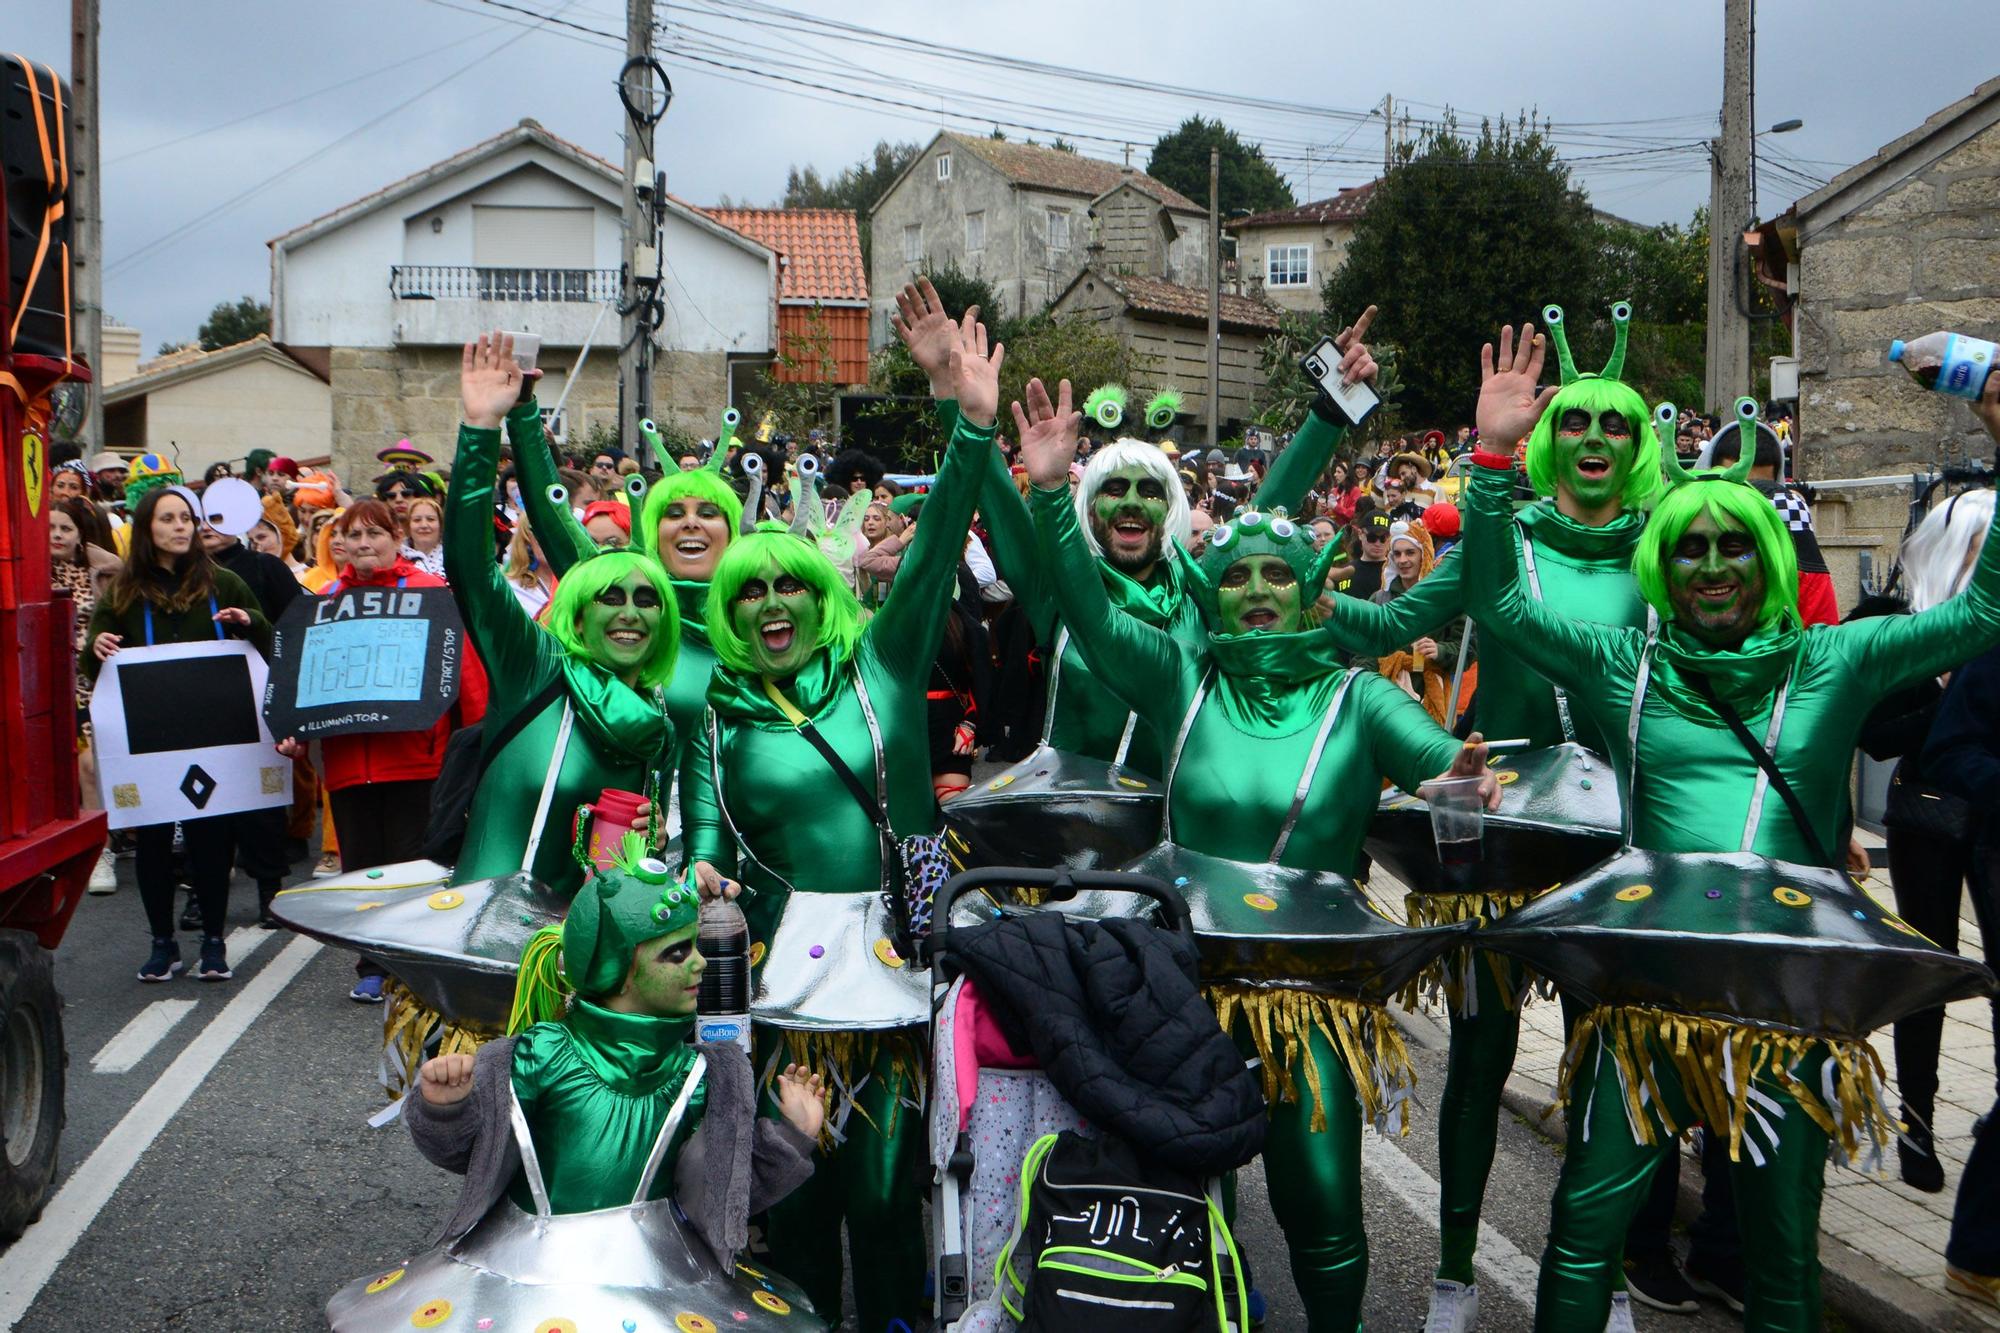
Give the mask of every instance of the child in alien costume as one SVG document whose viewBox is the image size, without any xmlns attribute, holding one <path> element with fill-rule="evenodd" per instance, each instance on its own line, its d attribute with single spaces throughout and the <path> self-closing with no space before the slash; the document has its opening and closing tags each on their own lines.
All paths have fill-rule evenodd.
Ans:
<svg viewBox="0 0 2000 1333">
<path fill-rule="evenodd" d="M 730 545 L 712 581 L 705 614 L 719 664 L 708 693 L 709 717 L 692 742 L 681 795 L 687 853 L 706 892 L 733 892 L 739 880 L 750 925 L 760 1050 L 778 1049 L 826 1073 L 838 1093 L 830 1146 L 815 1181 L 772 1212 L 767 1233 L 774 1261 L 827 1309 L 840 1308 L 842 1220 L 847 1224 L 861 1327 L 878 1331 L 898 1317 L 916 1326 L 923 1311 L 924 1250 L 918 1158 L 924 1138 L 921 1027 L 928 1017 L 928 979 L 897 955 L 882 900 L 904 840 L 935 832 L 938 811 L 930 780 L 926 687 L 994 431 L 1002 348 L 987 351 L 984 328 L 974 327 L 952 355 L 954 391 L 965 407 L 887 602 L 864 627 L 855 595 L 817 546 L 768 525 Z"/>
<path fill-rule="evenodd" d="M 564 924 L 536 938 L 523 958 L 515 1034 L 489 1043 L 476 1055 L 443 1055 L 426 1062 L 405 1118 L 423 1156 L 466 1181 L 430 1252 L 343 1288 L 327 1305 L 334 1329 L 371 1331 L 395 1326 L 566 1329 L 646 1326 L 695 1331 L 825 1329 L 797 1288 L 736 1259 L 746 1243 L 749 1217 L 806 1181 L 823 1115 L 820 1082 L 794 1066 L 774 1080 L 779 1119 L 759 1117 L 753 1072 L 740 1046 L 692 1042 L 696 993 L 705 963 L 695 944 L 698 892 L 678 883 L 636 834 L 628 834 L 613 864 L 585 884 Z"/>
<path fill-rule="evenodd" d="M 1629 1220 L 1676 1132 L 1699 1120 L 1728 1142 L 1741 1232 L 1759 1243 L 1749 1274 L 1746 1328 L 1800 1330 L 1819 1327 L 1818 1213 L 1828 1147 L 1851 1159 L 1887 1143 L 1890 1119 L 1867 1031 L 1914 1009 L 1991 984 L 1982 967 L 1938 950 L 1851 886 L 1832 850 L 1845 847 L 1849 766 L 1859 728 L 1878 700 L 2000 642 L 2000 546 L 1989 540 L 1964 592 L 1923 614 L 1801 629 L 1796 615 L 1793 546 L 1777 512 L 1735 471 L 1691 476 L 1668 456 L 1670 489 L 1651 514 L 1632 560 L 1639 589 L 1662 622 L 1657 632 L 1580 620 L 1530 596 L 1511 510 L 1514 444 L 1542 417 L 1555 390 L 1537 390 L 1544 343 L 1526 326 L 1485 350 L 1478 419 L 1482 444 L 1469 489 L 1465 578 L 1482 635 L 1535 663 L 1605 741 L 1626 808 L 1625 851 L 1483 930 L 1487 946 L 1520 955 L 1591 1007 L 1575 1027 L 1561 1078 L 1571 1115 L 1537 1305 L 1537 1329 L 1596 1333 L 1605 1326 Z M 1754 422 L 1756 404 L 1744 399 L 1738 418 Z"/>
<path fill-rule="evenodd" d="M 1028 410 L 1013 407 L 1033 488 L 1029 503 L 1063 618 L 1089 657 L 1121 667 L 1103 683 L 1174 745 L 1166 757 L 1166 844 L 1133 866 L 1178 879 L 1195 910 L 1205 973 L 1222 1024 L 1261 1062 L 1272 1115 L 1264 1154 L 1272 1207 L 1287 1236 L 1292 1270 L 1313 1331 L 1348 1333 L 1358 1325 L 1368 1266 L 1360 1196 L 1360 1133 L 1364 1116 L 1386 1129 L 1402 1122 L 1411 1079 L 1408 1058 L 1380 1000 L 1456 937 L 1456 930 L 1409 931 L 1379 918 L 1350 882 L 1383 772 L 1413 789 L 1435 775 L 1484 775 L 1484 747 L 1461 744 L 1386 678 L 1342 667 L 1339 645 L 1305 624 L 1334 552 L 1315 554 L 1309 533 L 1284 517 L 1246 510 L 1213 531 L 1191 578 L 1217 626 L 1199 646 L 1118 610 L 1105 591 L 1066 485 L 1078 427 L 1066 381 L 1054 406 L 1039 381 L 1030 381 Z M 1256 938 L 1289 934 L 1286 960 L 1260 956 Z M 1482 790 L 1496 800 L 1499 785 L 1486 775 Z"/>
</svg>

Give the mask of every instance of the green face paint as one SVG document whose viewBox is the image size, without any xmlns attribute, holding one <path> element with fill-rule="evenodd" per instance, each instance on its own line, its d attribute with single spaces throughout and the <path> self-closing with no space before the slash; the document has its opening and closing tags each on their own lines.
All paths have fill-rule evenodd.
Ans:
<svg viewBox="0 0 2000 1333">
<path fill-rule="evenodd" d="M 696 946 L 696 926 L 690 925 L 680 930 L 642 942 L 634 949 L 632 970 L 624 987 L 625 1011 L 666 1018 L 685 1017 L 695 1011 L 700 980 L 707 962 Z"/>
<path fill-rule="evenodd" d="M 657 588 L 643 573 L 634 570 L 620 582 L 604 588 L 579 614 L 579 634 L 591 659 L 623 679 L 636 674 L 650 656 L 663 613 L 663 601 Z"/>
<path fill-rule="evenodd" d="M 1737 648 L 1755 627 L 1764 605 L 1767 575 L 1753 536 L 1739 526 L 1719 524 L 1707 511 L 1698 514 L 1667 556 L 1666 576 L 1675 623 L 1712 648 Z"/>
<path fill-rule="evenodd" d="M 773 559 L 767 559 L 761 568 L 740 586 L 730 609 L 733 628 L 749 647 L 751 658 L 759 674 L 772 679 L 785 679 L 796 675 L 819 649 L 822 616 L 818 599 L 804 582 L 786 571 Z"/>
<path fill-rule="evenodd" d="M 1636 424 L 1612 408 L 1594 415 L 1584 408 L 1566 409 L 1557 422 L 1552 441 L 1557 469 L 1557 486 L 1587 510 L 1620 501 L 1636 455 Z"/>
<path fill-rule="evenodd" d="M 1163 483 L 1139 464 L 1129 464 L 1107 474 L 1089 505 L 1091 531 L 1113 567 L 1129 576 L 1140 577 L 1149 572 L 1161 557 L 1169 502 Z"/>
<path fill-rule="evenodd" d="M 1260 632 L 1287 633 L 1298 631 L 1301 621 L 1300 588 L 1297 576 L 1284 559 L 1274 555 L 1257 555 L 1240 560 L 1227 567 L 1217 587 L 1217 607 L 1224 633 L 1237 634 Z"/>
</svg>

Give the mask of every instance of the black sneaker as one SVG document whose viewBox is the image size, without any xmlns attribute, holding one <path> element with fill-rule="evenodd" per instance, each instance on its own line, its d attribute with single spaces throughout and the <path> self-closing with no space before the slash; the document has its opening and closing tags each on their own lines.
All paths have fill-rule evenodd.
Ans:
<svg viewBox="0 0 2000 1333">
<path fill-rule="evenodd" d="M 271 903 L 281 887 L 281 880 L 258 884 L 259 915 L 257 923 L 260 928 L 267 930 L 278 930 L 284 924 L 271 913 Z"/>
<path fill-rule="evenodd" d="M 1897 1146 L 1901 1177 L 1906 1184 L 1921 1192 L 1933 1194 L 1943 1192 L 1945 1177 L 1941 1162 L 1937 1156 L 1932 1132 L 1928 1124 L 1905 1107 L 1901 1116 L 1908 1127 Z"/>
<path fill-rule="evenodd" d="M 1626 1285 L 1633 1299 L 1655 1310 L 1678 1314 L 1696 1313 L 1699 1308 L 1698 1294 L 1683 1275 L 1671 1252 L 1626 1257 L 1623 1264 Z"/>
<path fill-rule="evenodd" d="M 1703 1263 L 1697 1254 L 1691 1252 L 1683 1267 L 1687 1282 L 1697 1293 L 1719 1301 L 1734 1313 L 1742 1313 L 1744 1309 L 1745 1273 L 1741 1263 L 1708 1265 Z"/>
<path fill-rule="evenodd" d="M 143 982 L 155 983 L 168 981 L 183 968 L 177 943 L 170 937 L 153 939 L 151 955 L 137 973 L 137 978 Z"/>
<path fill-rule="evenodd" d="M 198 963 L 194 974 L 196 979 L 204 981 L 226 981 L 234 976 L 226 959 L 225 941 L 220 937 L 211 936 L 204 939 Z"/>
<path fill-rule="evenodd" d="M 197 900 L 191 894 L 179 918 L 179 928 L 184 931 L 194 932 L 202 930 L 204 923 Z"/>
</svg>

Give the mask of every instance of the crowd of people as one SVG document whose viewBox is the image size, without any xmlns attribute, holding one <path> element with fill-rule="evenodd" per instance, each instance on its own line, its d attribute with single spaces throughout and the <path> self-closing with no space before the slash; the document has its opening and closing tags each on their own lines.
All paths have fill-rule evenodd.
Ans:
<svg viewBox="0 0 2000 1333">
<path fill-rule="evenodd" d="M 296 599 L 367 587 L 450 587 L 472 650 L 451 711 L 422 732 L 277 739 L 294 766 L 293 806 L 143 827 L 128 840 L 152 946 L 138 977 L 164 983 L 183 969 L 176 929 L 198 934 L 197 979 L 229 980 L 223 927 L 232 872 L 255 882 L 264 910 L 317 841 L 325 874 L 432 855 L 434 792 L 457 732 L 486 732 L 452 883 L 521 872 L 591 908 L 563 938 L 575 1051 L 631 1051 L 631 1015 L 671 1018 L 683 1043 L 693 988 L 693 896 L 741 899 L 754 941 L 777 941 L 807 913 L 836 939 L 908 866 L 983 761 L 1012 762 L 1046 746 L 1166 783 L 1165 861 L 1360 880 L 1381 789 L 1472 779 L 1489 807 L 1502 799 L 1484 739 L 1593 751 L 1619 776 L 1628 847 L 1668 856 L 1753 852 L 1769 865 L 1865 870 L 1846 799 L 1853 748 L 1900 759 L 1888 852 L 1902 922 L 1954 949 L 1960 882 L 1970 881 L 1989 945 L 2000 932 L 2000 884 L 1982 813 L 2000 790 L 2000 720 L 1981 681 L 2000 668 L 2000 552 L 1984 551 L 1992 492 L 1972 491 L 1935 510 L 1904 546 L 1904 600 L 1841 619 L 1802 490 L 1786 479 L 1787 423 L 1658 415 L 1619 377 L 1624 339 L 1602 374 L 1577 374 L 1557 328 L 1563 383 L 1540 386 L 1550 336 L 1523 325 L 1487 349 L 1474 421 L 1349 449 L 1354 432 L 1324 397 L 1280 448 L 1201 452 L 1038 380 L 1009 405 L 977 310 L 952 318 L 926 282 L 901 292 L 895 328 L 930 381 L 943 445 L 935 476 L 906 477 L 819 438 L 719 439 L 679 457 L 614 447 L 573 455 L 554 442 L 508 335 L 482 336 L 463 352 L 463 425 L 449 460 L 399 441 L 359 495 L 330 472 L 256 450 L 240 466 L 264 513 L 242 537 L 222 534 L 169 459 L 107 455 L 57 464 L 51 530 L 57 582 L 78 601 L 80 764 L 95 787 L 85 707 L 92 677 L 121 650 L 229 636 L 269 652 L 273 625 Z M 1540 1288 L 1538 1328 L 1630 1327 L 1630 1301 L 1692 1310 L 1697 1290 L 1728 1300 L 1757 1329 L 1818 1327 L 1818 1205 L 1828 1151 L 1853 1155 L 1893 1117 L 1902 1176 L 1920 1190 L 1945 1184 L 1932 1132 L 1941 1010 L 1912 1011 L 1895 1028 L 1902 1104 L 1891 1118 L 1856 1052 L 1801 1012 L 1784 1040 L 1739 1014 L 1681 1017 L 1567 993 L 1569 1126 Z M 825 1311 L 840 1309 L 844 1223 L 861 1328 L 919 1326 L 926 1275 L 920 1180 L 923 994 L 912 990 L 897 1023 L 826 1016 L 759 1034 L 759 1058 L 783 1061 L 771 1098 L 790 1128 L 759 1196 L 769 1261 Z M 1359 1163 L 1363 1125 L 1407 1126 L 1412 1073 L 1380 998 L 1359 982 L 1276 989 L 1212 983 L 1217 1020 L 1259 1070 L 1269 1104 L 1265 1175 L 1310 1329 L 1356 1328 L 1368 1271 Z M 1476 1326 L 1478 1222 L 1530 973 L 1517 958 L 1481 952 L 1452 1003 L 1449 1072 L 1438 1104 L 1441 1250 L 1426 1328 L 1454 1333 Z M 572 1137 L 587 1130 L 559 1089 L 605 1073 L 596 1054 L 572 1071 L 545 1039 L 524 1037 L 424 1065 L 412 1127 L 438 1161 L 468 1161 L 457 1106 L 492 1103 L 510 1067 L 516 1094 Z M 2000 1129 L 1987 1127 L 1965 1175 L 1951 1273 L 1966 1293 L 2000 1302 Z M 627 1202 L 636 1173 L 572 1150 L 532 1168 L 536 1206 L 562 1214 Z M 642 794 L 650 838 L 595 874 L 574 855 L 572 814 L 608 788 Z M 1678 1134 L 1703 1123 L 1710 1213 L 1685 1272 L 1666 1249 Z M 679 1057 L 639 1079 L 649 1112 L 621 1122 L 599 1158 L 672 1141 L 696 1073 Z M 1496 884 L 1428 906 L 1434 923 L 1531 912 L 1543 884 Z M 1372 380 L 1371 308 L 1338 338 L 1346 381 Z M 855 1114 L 799 1169 L 820 1129 L 821 1078 Z M 388 978 L 363 959 L 351 997 L 379 1003 Z M 511 1184 L 495 1176 L 458 1220 L 472 1226 Z M 2000 377 L 1977 408 L 2000 441 Z M 669 854 L 686 870 L 687 903 L 663 876 Z"/>
</svg>

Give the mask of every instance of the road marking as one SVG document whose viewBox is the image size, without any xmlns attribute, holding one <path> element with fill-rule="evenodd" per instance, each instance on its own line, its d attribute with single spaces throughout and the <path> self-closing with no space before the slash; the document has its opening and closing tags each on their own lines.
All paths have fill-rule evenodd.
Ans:
<svg viewBox="0 0 2000 1333">
<path fill-rule="evenodd" d="M 1441 1195 L 1440 1186 L 1424 1167 L 1389 1139 L 1365 1130 L 1361 1138 L 1364 1169 L 1435 1230 Z M 1540 1266 L 1491 1224 L 1481 1221 L 1475 1262 L 1478 1270 L 1530 1309 L 1534 1308 Z"/>
<path fill-rule="evenodd" d="M 197 1000 L 160 1000 L 143 1009 L 92 1057 L 91 1064 L 95 1072 L 102 1074 L 120 1074 L 128 1071 L 145 1059 L 155 1046 L 191 1011 L 197 1007 Z"/>
<path fill-rule="evenodd" d="M 197 1037 L 192 1040 L 57 1193 L 38 1222 L 0 1256 L 0 1329 L 14 1329 L 65 1257 L 153 1143 L 215 1066 L 323 946 L 300 936 L 239 990 Z"/>
</svg>

